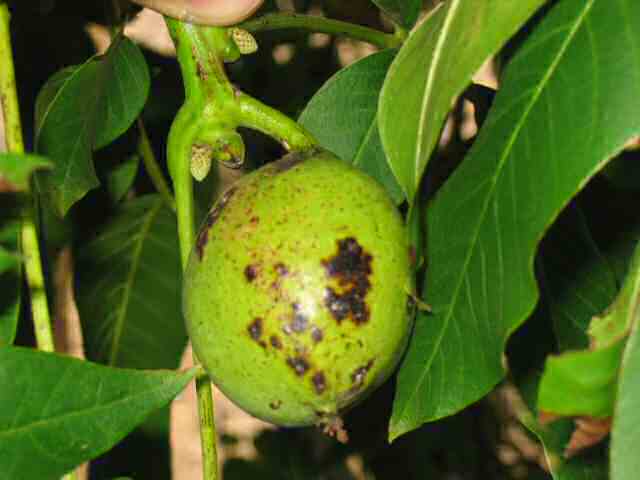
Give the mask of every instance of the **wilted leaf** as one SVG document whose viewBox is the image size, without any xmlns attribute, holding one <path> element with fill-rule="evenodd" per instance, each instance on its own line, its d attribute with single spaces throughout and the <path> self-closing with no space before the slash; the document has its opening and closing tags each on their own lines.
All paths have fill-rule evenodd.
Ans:
<svg viewBox="0 0 640 480">
<path fill-rule="evenodd" d="M 452 414 L 486 394 L 503 376 L 502 354 L 507 337 L 528 317 L 538 298 L 532 267 L 537 245 L 544 232 L 573 195 L 640 130 L 640 105 L 628 99 L 636 97 L 640 83 L 640 50 L 630 48 L 640 34 L 640 4 L 631 0 L 567 0 L 557 3 L 508 65 L 492 110 L 467 158 L 438 194 L 427 213 L 427 271 L 424 294 L 434 313 L 420 315 L 406 356 L 400 371 L 390 433 L 392 439 L 424 422 Z M 580 78 L 579 88 L 567 89 L 567 78 Z"/>
<path fill-rule="evenodd" d="M 15 480 L 39 480 L 56 479 L 79 464 L 104 452 L 117 443 L 152 412 L 170 402 L 194 376 L 194 370 L 186 372 L 121 370 L 98 365 L 68 357 L 21 348 L 3 347 L 0 351 L 0 420 L 0 470 L 5 478 Z"/>
</svg>

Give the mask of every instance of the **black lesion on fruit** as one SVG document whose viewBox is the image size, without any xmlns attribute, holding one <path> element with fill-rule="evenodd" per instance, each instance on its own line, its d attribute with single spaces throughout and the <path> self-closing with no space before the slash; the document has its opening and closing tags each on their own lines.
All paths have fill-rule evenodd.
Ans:
<svg viewBox="0 0 640 480">
<path fill-rule="evenodd" d="M 256 265 L 251 264 L 246 266 L 244 273 L 246 279 L 249 283 L 253 282 L 256 278 L 258 274 L 258 269 Z"/>
<path fill-rule="evenodd" d="M 287 269 L 286 265 L 280 262 L 275 265 L 274 268 L 277 275 L 281 277 L 286 276 L 289 274 L 288 267 Z"/>
<path fill-rule="evenodd" d="M 263 329 L 263 321 L 261 317 L 256 317 L 250 325 L 246 328 L 250 336 L 254 341 L 259 342 L 262 335 Z"/>
<path fill-rule="evenodd" d="M 339 323 L 346 318 L 350 318 L 355 323 L 359 325 L 368 322 L 370 315 L 369 309 L 366 303 L 366 297 L 371 287 L 369 278 L 372 272 L 371 263 L 373 258 L 353 237 L 337 240 L 337 254 L 321 261 L 328 276 L 333 279 L 337 280 L 337 287 L 326 286 L 324 299 L 325 305 L 333 316 Z"/>
<path fill-rule="evenodd" d="M 325 376 L 323 372 L 316 372 L 311 379 L 314 386 L 315 392 L 320 396 L 326 389 L 327 385 Z"/>
<path fill-rule="evenodd" d="M 274 335 L 273 334 L 270 338 L 270 344 L 276 349 L 280 350 L 284 347 L 283 346 L 282 342 L 278 336 Z"/>
<path fill-rule="evenodd" d="M 269 407 L 273 410 L 278 410 L 282 405 L 282 401 L 280 400 L 277 400 L 270 402 Z"/>
<path fill-rule="evenodd" d="M 309 322 L 309 318 L 302 312 L 301 307 L 298 303 L 292 303 L 293 314 L 293 318 L 290 325 L 291 331 L 298 333 L 302 333 L 308 328 Z"/>
<path fill-rule="evenodd" d="M 304 376 L 307 371 L 309 370 L 310 366 L 308 361 L 304 358 L 300 356 L 295 357 L 291 357 L 287 358 L 286 362 L 289 367 L 293 369 L 297 376 Z"/>
<path fill-rule="evenodd" d="M 323 332 L 320 328 L 316 327 L 313 327 L 311 333 L 311 337 L 314 343 L 319 343 L 323 340 L 324 336 Z"/>
<path fill-rule="evenodd" d="M 352 372 L 351 377 L 352 384 L 354 389 L 360 389 L 364 383 L 366 376 L 374 363 L 374 359 L 371 359 L 367 364 L 357 368 L 357 369 Z"/>
<path fill-rule="evenodd" d="M 227 190 L 209 212 L 201 228 L 196 241 L 196 249 L 199 259 L 202 260 L 204 253 L 204 249 L 209 240 L 209 232 L 216 223 L 229 200 L 235 192 L 235 186 Z"/>
</svg>

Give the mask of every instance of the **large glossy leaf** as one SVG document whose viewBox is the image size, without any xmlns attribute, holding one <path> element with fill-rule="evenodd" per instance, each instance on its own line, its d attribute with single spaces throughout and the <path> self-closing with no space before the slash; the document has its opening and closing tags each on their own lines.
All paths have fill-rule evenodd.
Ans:
<svg viewBox="0 0 640 480">
<path fill-rule="evenodd" d="M 400 371 L 390 430 L 391 439 L 421 424 L 453 413 L 484 395 L 503 377 L 502 353 L 506 339 L 532 311 L 538 295 L 532 267 L 538 239 L 572 196 L 634 135 L 640 133 L 640 105 L 628 99 L 637 96 L 640 83 L 640 49 L 632 48 L 640 34 L 640 4 L 632 0 L 566 0 L 558 3 L 532 34 L 508 66 L 492 110 L 467 158 L 438 194 L 427 215 L 427 271 L 424 294 L 434 313 L 419 315 L 409 349 Z M 580 79 L 575 85 L 569 79 Z"/>
<path fill-rule="evenodd" d="M 175 368 L 186 343 L 186 333 L 180 309 L 181 273 L 175 216 L 164 204 L 161 196 L 153 195 L 125 203 L 120 211 L 104 229 L 79 252 L 77 292 L 79 309 L 85 334 L 87 353 L 90 359 L 111 365 L 136 368 Z"/>
<path fill-rule="evenodd" d="M 33 172 L 40 169 L 52 167 L 50 163 L 46 158 L 35 155 L 26 154 L 22 155 L 16 154 L 0 153 L 0 184 L 4 184 L 4 188 L 14 191 L 26 191 L 29 187 L 29 181 Z"/>
<path fill-rule="evenodd" d="M 635 317 L 634 325 L 623 356 L 615 409 L 615 413 L 611 436 L 611 465 L 610 469 L 611 475 L 611 480 L 634 480 L 640 471 L 640 456 L 638 456 L 637 447 L 640 443 L 640 431 L 638 427 L 640 423 L 640 367 L 640 321 Z"/>
<path fill-rule="evenodd" d="M 380 99 L 380 130 L 382 141 L 393 171 L 408 198 L 412 202 L 430 156 L 437 143 L 441 128 L 454 100 L 465 88 L 478 68 L 505 43 L 545 0 L 449 0 L 416 27 L 400 51 L 391 68 Z"/>
<path fill-rule="evenodd" d="M 388 14 L 393 21 L 405 28 L 410 28 L 416 22 L 422 6 L 422 0 L 373 0 L 376 5 L 386 13 Z"/>
<path fill-rule="evenodd" d="M 388 69 L 396 53 L 394 50 L 386 50 L 363 59 L 333 76 L 313 97 L 300 117 L 299 122 L 313 134 L 323 146 L 344 160 L 353 164 L 368 173 L 382 184 L 396 203 L 400 203 L 403 199 L 402 191 L 390 171 L 381 143 L 378 129 L 377 108 L 378 98 Z"/>
<path fill-rule="evenodd" d="M 39 480 L 56 479 L 79 464 L 106 451 L 142 422 L 152 412 L 170 402 L 194 376 L 194 371 L 185 372 L 121 370 L 102 366 L 64 356 L 15 347 L 2 347 L 0 351 L 0 457 L 0 470 L 3 478 L 15 480 Z"/>
<path fill-rule="evenodd" d="M 143 56 L 137 46 L 123 37 L 117 37 L 105 55 L 92 58 L 82 66 L 67 68 L 55 74 L 43 88 L 39 95 L 36 111 L 36 147 L 38 152 L 45 154 L 54 162 L 53 172 L 41 176 L 40 188 L 50 196 L 58 212 L 64 215 L 70 207 L 98 184 L 92 160 L 92 151 L 108 144 L 124 132 L 136 118 L 146 101 L 150 83 L 148 70 Z"/>
<path fill-rule="evenodd" d="M 607 417 L 613 414 L 616 388 L 622 355 L 627 341 L 627 337 L 636 319 L 640 306 L 640 245 L 631 262 L 625 282 L 613 305 L 601 317 L 594 317 L 589 327 L 590 348 L 586 350 L 568 352 L 548 359 L 540 385 L 538 405 L 541 410 L 562 415 L 586 415 L 596 417 Z"/>
</svg>

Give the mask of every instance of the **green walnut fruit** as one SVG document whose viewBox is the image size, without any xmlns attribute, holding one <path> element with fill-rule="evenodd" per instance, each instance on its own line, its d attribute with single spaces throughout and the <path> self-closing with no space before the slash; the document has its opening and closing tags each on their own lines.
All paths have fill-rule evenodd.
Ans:
<svg viewBox="0 0 640 480">
<path fill-rule="evenodd" d="M 410 274 L 408 243 L 403 221 L 382 187 L 368 176 L 325 151 L 316 150 L 305 154 L 291 154 L 240 179 L 215 203 L 201 229 L 184 278 L 184 314 L 195 352 L 214 382 L 231 400 L 256 417 L 285 426 L 324 425 L 329 431 L 339 425 L 339 414 L 371 392 L 392 373 L 405 347 L 411 326 L 407 296 Z"/>
</svg>

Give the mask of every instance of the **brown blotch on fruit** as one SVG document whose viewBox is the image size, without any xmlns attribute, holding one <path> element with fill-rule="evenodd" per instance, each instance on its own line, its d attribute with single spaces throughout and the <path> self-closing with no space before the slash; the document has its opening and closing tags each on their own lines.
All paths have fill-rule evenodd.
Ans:
<svg viewBox="0 0 640 480">
<path fill-rule="evenodd" d="M 287 365 L 293 369 L 297 376 L 304 376 L 307 371 L 309 370 L 310 366 L 307 360 L 302 357 L 298 356 L 299 357 L 291 357 L 287 358 Z"/>
<path fill-rule="evenodd" d="M 364 382 L 367 374 L 373 365 L 375 360 L 371 359 L 367 364 L 356 369 L 351 375 L 351 381 L 355 388 L 359 388 Z"/>
<path fill-rule="evenodd" d="M 312 380 L 315 390 L 318 395 L 322 394 L 326 389 L 327 385 L 325 376 L 323 372 L 317 372 L 317 373 L 313 375 Z"/>
<path fill-rule="evenodd" d="M 289 272 L 286 266 L 282 263 L 277 263 L 274 268 L 276 273 L 281 277 L 284 276 L 288 275 Z"/>
<path fill-rule="evenodd" d="M 196 242 L 196 249 L 199 259 L 202 260 L 204 253 L 204 249 L 209 240 L 209 232 L 216 223 L 229 200 L 235 192 L 235 186 L 226 191 L 215 205 L 209 212 L 204 222 L 204 226 L 201 229 Z"/>
<path fill-rule="evenodd" d="M 286 155 L 280 159 L 276 161 L 271 164 L 272 171 L 276 174 L 282 173 L 287 171 L 304 161 L 308 156 L 299 152 L 293 152 Z"/>
<path fill-rule="evenodd" d="M 274 410 L 278 410 L 281 406 L 282 405 L 282 401 L 281 400 L 278 400 L 270 402 L 269 407 Z"/>
<path fill-rule="evenodd" d="M 323 332 L 320 328 L 316 327 L 312 327 L 311 337 L 315 344 L 322 342 L 321 341 L 323 340 L 324 336 Z"/>
<path fill-rule="evenodd" d="M 337 286 L 328 286 L 325 290 L 325 305 L 333 316 L 339 323 L 346 318 L 350 318 L 357 325 L 368 322 L 370 315 L 369 309 L 365 300 L 371 285 L 369 278 L 372 272 L 371 264 L 373 257 L 362 248 L 355 238 L 349 237 L 337 241 L 337 253 L 332 257 L 321 261 L 329 278 L 337 280 Z"/>
<path fill-rule="evenodd" d="M 283 348 L 283 345 L 279 337 L 275 335 L 272 335 L 270 338 L 270 342 L 273 347 L 279 350 Z"/>
<path fill-rule="evenodd" d="M 258 269 L 256 265 L 247 265 L 244 271 L 244 273 L 246 280 L 250 283 L 254 281 L 258 274 Z"/>
<path fill-rule="evenodd" d="M 252 323 L 247 327 L 247 331 L 248 331 L 251 338 L 256 341 L 259 341 L 262 335 L 263 327 L 263 321 L 261 317 L 256 317 Z"/>
<path fill-rule="evenodd" d="M 293 319 L 290 325 L 291 331 L 298 333 L 302 333 L 308 328 L 309 320 L 307 316 L 301 311 L 301 306 L 297 303 L 292 303 L 293 315 Z"/>
</svg>

